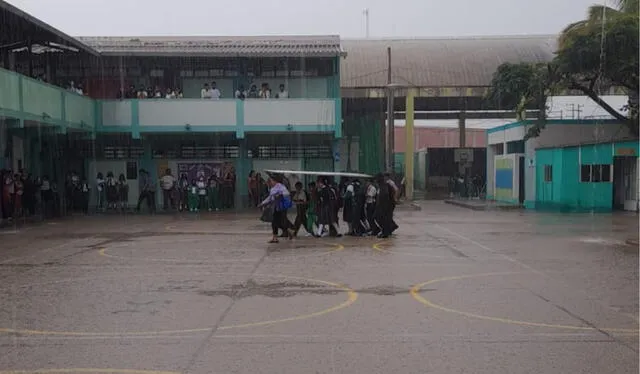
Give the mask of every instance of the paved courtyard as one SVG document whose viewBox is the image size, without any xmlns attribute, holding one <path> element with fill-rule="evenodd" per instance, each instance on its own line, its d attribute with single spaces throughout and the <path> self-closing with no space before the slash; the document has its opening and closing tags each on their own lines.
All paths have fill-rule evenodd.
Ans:
<svg viewBox="0 0 640 374">
<path fill-rule="evenodd" d="M 254 215 L 208 214 L 200 217 L 185 215 L 81 217 L 0 232 L 0 373 L 296 373 L 471 373 L 475 374 L 564 373 L 638 373 L 638 249 L 624 244 L 629 234 L 637 233 L 637 216 L 622 215 L 572 215 L 473 211 L 437 202 L 425 202 L 421 211 L 398 212 L 396 219 L 401 226 L 394 238 L 381 241 L 374 238 L 304 238 L 268 245 L 269 228 Z"/>
</svg>

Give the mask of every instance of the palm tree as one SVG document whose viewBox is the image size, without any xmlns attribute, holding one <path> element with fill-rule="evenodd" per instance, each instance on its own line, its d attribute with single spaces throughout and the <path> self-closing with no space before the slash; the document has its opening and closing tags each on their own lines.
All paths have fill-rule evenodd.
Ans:
<svg viewBox="0 0 640 374">
<path fill-rule="evenodd" d="M 631 17 L 638 18 L 638 14 L 640 7 L 640 0 L 614 0 L 613 7 L 602 5 L 594 5 L 589 8 L 587 19 L 573 23 L 564 28 L 558 40 L 558 45 L 559 49 L 567 48 L 573 36 L 582 33 L 595 27 L 601 28 L 603 24 L 603 20 L 608 23 L 613 23 L 622 18 Z"/>
<path fill-rule="evenodd" d="M 640 15 L 640 0 L 613 0 L 612 6 L 602 5 L 594 5 L 589 8 L 587 19 L 570 24 L 563 30 L 558 39 L 558 56 L 555 61 L 560 64 L 560 73 L 564 72 L 569 78 L 568 86 L 572 89 L 577 89 L 590 97 L 616 118 L 629 122 L 633 134 L 638 134 L 638 90 L 640 89 L 638 71 L 638 22 Z M 609 85 L 623 88 L 629 96 L 626 116 L 621 115 L 598 97 L 599 93 L 594 85 L 600 82 Z"/>
</svg>

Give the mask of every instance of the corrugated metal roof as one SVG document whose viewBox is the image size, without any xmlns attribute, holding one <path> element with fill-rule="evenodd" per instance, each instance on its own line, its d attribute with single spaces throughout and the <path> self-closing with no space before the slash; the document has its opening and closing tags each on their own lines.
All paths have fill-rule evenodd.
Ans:
<svg viewBox="0 0 640 374">
<path fill-rule="evenodd" d="M 340 44 L 340 37 L 336 35 L 329 35 L 325 36 L 185 36 L 152 36 L 112 37 L 79 37 L 78 39 L 106 55 L 147 55 L 151 56 L 174 55 L 191 55 L 221 57 L 282 57 L 315 56 L 320 57 L 338 56 L 344 54 Z"/>
<path fill-rule="evenodd" d="M 92 54 L 97 55 L 98 53 L 89 46 L 53 27 L 48 24 L 3 0 L 0 0 L 0 10 L 9 12 L 11 14 L 22 19 L 60 39 L 61 42 L 65 42 L 81 49 Z"/>
<path fill-rule="evenodd" d="M 349 56 L 341 62 L 341 88 L 363 88 L 384 87 L 387 83 L 387 47 L 391 47 L 392 82 L 417 87 L 455 87 L 488 86 L 497 67 L 504 62 L 548 62 L 553 58 L 556 47 L 556 36 L 552 35 L 536 36 L 472 37 L 467 38 L 362 40 L 342 40 L 342 46 Z"/>
</svg>

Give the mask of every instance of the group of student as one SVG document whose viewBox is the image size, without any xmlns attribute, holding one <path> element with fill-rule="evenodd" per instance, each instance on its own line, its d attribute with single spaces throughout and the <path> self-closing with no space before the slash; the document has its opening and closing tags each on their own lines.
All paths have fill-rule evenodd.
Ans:
<svg viewBox="0 0 640 374">
<path fill-rule="evenodd" d="M 164 176 L 160 177 L 160 183 L 162 188 L 164 205 L 164 210 L 175 209 L 182 211 L 198 212 L 201 211 L 218 211 L 225 209 L 232 208 L 233 204 L 235 180 L 235 174 L 230 170 L 223 170 L 221 178 L 215 175 L 207 177 L 203 174 L 198 175 L 197 177 L 190 180 L 186 173 L 181 173 L 178 179 L 174 178 L 170 169 L 167 169 Z"/>
<path fill-rule="evenodd" d="M 291 239 L 298 235 L 300 228 L 304 228 L 308 235 L 316 237 L 330 236 L 337 237 L 342 235 L 339 228 L 339 214 L 342 209 L 342 220 L 348 225 L 346 235 L 363 236 L 372 235 L 381 238 L 388 238 L 398 227 L 393 218 L 393 213 L 399 197 L 399 189 L 389 174 L 380 173 L 370 180 L 349 179 L 344 178 L 338 186 L 331 177 L 321 177 L 309 184 L 305 191 L 301 182 L 296 182 L 294 191 L 290 192 L 285 185 L 285 178 L 280 175 L 271 175 L 267 182 L 269 187 L 269 194 L 258 206 L 263 208 L 263 220 L 271 222 L 272 236 L 270 243 L 277 243 L 279 237 L 287 237 Z M 296 216 L 294 224 L 287 218 L 287 213 L 295 204 Z"/>
<path fill-rule="evenodd" d="M 96 207 L 98 211 L 113 210 L 120 210 L 124 211 L 128 208 L 129 192 L 129 186 L 126 178 L 124 174 L 121 174 L 116 178 L 112 171 L 106 173 L 106 179 L 101 172 L 98 172 L 96 177 L 97 203 Z M 82 191 L 88 195 L 91 186 L 86 182 L 81 187 Z M 88 201 L 86 206 L 84 210 L 88 210 Z"/>
</svg>

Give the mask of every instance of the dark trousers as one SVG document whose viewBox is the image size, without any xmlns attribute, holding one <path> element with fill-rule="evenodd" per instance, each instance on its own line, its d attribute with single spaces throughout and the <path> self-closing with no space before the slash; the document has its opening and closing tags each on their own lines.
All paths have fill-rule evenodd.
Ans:
<svg viewBox="0 0 640 374">
<path fill-rule="evenodd" d="M 163 207 L 164 211 L 170 209 L 168 208 L 175 209 L 175 203 L 173 197 L 173 190 L 166 190 L 162 189 L 163 197 Z"/>
<path fill-rule="evenodd" d="M 155 192 L 149 191 L 144 191 L 140 193 L 136 208 L 137 211 L 140 211 L 141 205 L 144 200 L 146 200 L 148 208 L 151 213 L 155 212 L 156 208 L 155 203 Z"/>
<path fill-rule="evenodd" d="M 365 204 L 365 209 L 366 219 L 369 225 L 370 230 L 376 235 L 379 231 L 375 222 L 374 218 L 375 208 L 375 203 L 368 203 L 370 204 Z"/>
<path fill-rule="evenodd" d="M 285 234 L 290 227 L 290 223 L 288 219 L 285 211 L 274 211 L 273 215 L 272 224 L 272 234 L 277 237 L 279 229 L 282 229 Z"/>
<path fill-rule="evenodd" d="M 295 221 L 293 225 L 293 230 L 297 233 L 299 230 L 301 226 L 303 226 L 307 232 L 313 234 L 307 226 L 306 224 L 307 218 L 307 206 L 303 205 L 296 205 L 296 216 Z"/>
</svg>

